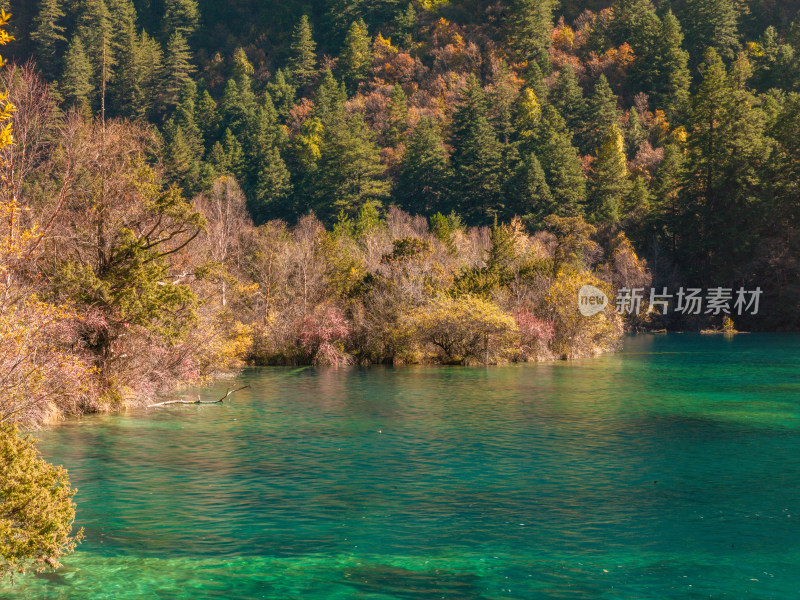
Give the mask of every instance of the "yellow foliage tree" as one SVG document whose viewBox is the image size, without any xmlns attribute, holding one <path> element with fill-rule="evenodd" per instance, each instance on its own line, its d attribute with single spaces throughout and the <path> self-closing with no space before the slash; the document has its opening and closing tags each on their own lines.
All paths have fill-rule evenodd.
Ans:
<svg viewBox="0 0 800 600">
<path fill-rule="evenodd" d="M 446 296 L 439 296 L 412 312 L 405 321 L 411 324 L 414 338 L 420 343 L 437 347 L 444 361 L 450 363 L 464 363 L 472 361 L 488 364 L 502 360 L 513 348 L 518 336 L 518 328 L 515 319 L 492 302 L 472 295 L 464 295 L 457 298 Z"/>
</svg>

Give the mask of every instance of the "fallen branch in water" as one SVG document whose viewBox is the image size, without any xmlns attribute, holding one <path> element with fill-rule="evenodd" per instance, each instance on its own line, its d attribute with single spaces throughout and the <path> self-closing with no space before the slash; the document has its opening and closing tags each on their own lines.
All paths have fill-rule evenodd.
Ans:
<svg viewBox="0 0 800 600">
<path fill-rule="evenodd" d="M 198 395 L 198 400 L 195 401 L 179 400 L 168 401 L 149 405 L 148 407 L 157 407 L 176 404 L 185 404 L 189 405 L 206 404 L 217 404 L 222 403 L 229 397 L 236 392 L 249 388 L 251 386 L 247 385 L 236 389 L 227 391 L 226 395 L 218 400 L 212 401 L 201 401 Z"/>
</svg>

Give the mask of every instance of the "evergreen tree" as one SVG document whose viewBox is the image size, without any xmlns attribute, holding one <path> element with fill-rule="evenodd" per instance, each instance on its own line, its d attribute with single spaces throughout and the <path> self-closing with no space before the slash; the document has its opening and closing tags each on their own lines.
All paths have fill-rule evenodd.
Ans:
<svg viewBox="0 0 800 600">
<path fill-rule="evenodd" d="M 414 8 L 413 3 L 409 3 L 405 10 L 400 11 L 399 10 L 394 22 L 396 34 L 401 39 L 404 46 L 407 47 L 411 45 L 414 30 L 417 18 L 416 12 Z"/>
<path fill-rule="evenodd" d="M 202 134 L 197 124 L 195 110 L 197 91 L 196 84 L 192 81 L 188 81 L 181 93 L 180 102 L 174 113 L 165 126 L 164 131 L 167 151 L 166 155 L 167 165 L 174 179 L 178 181 L 188 195 L 192 196 L 201 191 L 200 186 L 200 177 L 204 150 Z"/>
<path fill-rule="evenodd" d="M 662 27 L 657 51 L 650 66 L 655 75 L 655 83 L 653 87 L 652 96 L 655 105 L 665 108 L 669 116 L 680 115 L 687 107 L 691 79 L 688 67 L 689 53 L 682 49 L 683 37 L 679 21 L 669 9 L 662 19 Z"/>
<path fill-rule="evenodd" d="M 352 23 L 345 39 L 345 44 L 340 57 L 340 61 L 343 78 L 345 82 L 351 90 L 355 90 L 359 82 L 365 78 L 368 73 L 372 58 L 370 46 L 370 40 L 367 27 L 363 20 L 359 20 Z"/>
<path fill-rule="evenodd" d="M 713 49 L 709 49 L 703 69 L 704 77 L 692 104 L 689 122 L 691 132 L 682 186 L 684 211 L 681 229 L 692 234 L 684 240 L 679 250 L 685 265 L 692 265 L 695 274 L 713 275 L 720 283 L 732 281 L 737 271 L 752 254 L 753 237 L 741 227 L 740 223 L 748 223 L 748 228 L 757 228 L 763 221 L 764 185 L 759 167 L 767 164 L 774 142 L 767 137 L 765 129 L 765 114 L 745 85 L 751 74 L 749 63 L 743 58 L 734 63 L 727 75 L 721 58 Z"/>
<path fill-rule="evenodd" d="M 637 150 L 643 141 L 647 140 L 647 132 L 643 126 L 637 110 L 633 107 L 628 114 L 628 124 L 625 133 L 625 146 L 627 155 L 631 158 L 635 156 Z"/>
<path fill-rule="evenodd" d="M 112 44 L 114 37 L 114 29 L 107 3 L 103 0 L 86 0 L 79 21 L 78 33 L 83 39 L 86 56 L 93 70 L 93 90 L 95 95 L 99 95 L 101 112 L 105 111 L 106 88 L 114 73 L 115 59 L 114 48 Z"/>
<path fill-rule="evenodd" d="M 502 59 L 493 80 L 487 98 L 490 121 L 501 142 L 505 144 L 509 144 L 513 131 L 513 111 L 519 95 L 519 80 Z"/>
<path fill-rule="evenodd" d="M 170 38 L 167 47 L 162 80 L 162 102 L 167 108 L 177 105 L 181 91 L 191 79 L 192 74 L 197 70 L 191 62 L 192 54 L 185 38 L 180 32 L 174 32 Z"/>
<path fill-rule="evenodd" d="M 252 87 L 252 78 L 255 72 L 253 65 L 250 63 L 244 50 L 240 47 L 234 51 L 233 60 L 232 76 L 237 85 L 238 91 L 240 95 L 240 100 L 245 106 L 248 112 L 253 112 L 256 102 Z"/>
<path fill-rule="evenodd" d="M 504 216 L 508 219 L 514 216 L 520 216 L 529 228 L 542 228 L 545 217 L 557 212 L 558 209 L 546 180 L 546 176 L 539 160 L 533 152 L 527 152 L 518 164 L 513 175 L 509 181 L 507 191 L 508 203 L 507 212 Z"/>
<path fill-rule="evenodd" d="M 402 87 L 396 83 L 392 90 L 389 103 L 386 127 L 384 133 L 384 137 L 388 145 L 395 148 L 405 140 L 406 132 L 408 128 L 408 113 L 407 98 Z"/>
<path fill-rule="evenodd" d="M 608 135 L 612 127 L 617 126 L 620 118 L 620 112 L 617 105 L 617 97 L 613 92 L 605 76 L 601 74 L 595 85 L 594 91 L 588 102 L 588 109 L 591 125 L 586 137 L 586 149 L 597 150 L 602 142 Z"/>
<path fill-rule="evenodd" d="M 625 42 L 631 47 L 635 58 L 629 70 L 629 75 L 633 88 L 650 94 L 660 75 L 654 70 L 653 60 L 658 48 L 662 25 L 650 0 L 618 0 L 614 5 L 614 17 L 607 31 L 608 36 L 612 46 L 619 46 Z"/>
<path fill-rule="evenodd" d="M 293 83 L 299 87 L 304 87 L 310 84 L 316 74 L 316 44 L 312 36 L 311 26 L 307 15 L 303 15 L 294 30 L 290 47 L 291 56 L 288 67 Z"/>
<path fill-rule="evenodd" d="M 58 54 L 59 48 L 66 40 L 64 33 L 65 29 L 62 23 L 65 16 L 61 0 L 41 0 L 39 10 L 33 22 L 33 29 L 30 36 L 36 46 L 39 65 L 48 77 L 53 77 L 56 73 L 58 62 Z"/>
<path fill-rule="evenodd" d="M 513 0 L 508 10 L 506 26 L 508 43 L 514 53 L 515 58 L 520 62 L 529 61 L 536 61 L 542 69 L 549 67 L 549 59 L 547 51 L 551 44 L 551 34 L 553 27 L 553 14 L 556 3 L 552 0 Z"/>
<path fill-rule="evenodd" d="M 163 66 L 163 57 L 160 44 L 143 31 L 138 37 L 131 26 L 124 37 L 126 41 L 121 46 L 116 73 L 111 83 L 110 95 L 114 114 L 135 119 L 143 119 L 149 116 L 154 105 L 153 99 L 158 96 L 159 80 Z"/>
<path fill-rule="evenodd" d="M 569 129 L 580 139 L 586 127 L 586 116 L 587 110 L 586 101 L 573 68 L 568 64 L 562 67 L 549 94 L 550 103 L 556 108 L 564 119 Z"/>
<path fill-rule="evenodd" d="M 259 162 L 259 168 L 256 191 L 254 199 L 250 205 L 250 211 L 254 221 L 258 224 L 274 219 L 295 216 L 293 208 L 289 203 L 292 193 L 291 176 L 277 146 L 272 146 L 261 158 Z"/>
<path fill-rule="evenodd" d="M 324 70 L 320 83 L 316 90 L 314 99 L 315 103 L 313 114 L 326 128 L 335 122 L 344 118 L 344 103 L 348 97 L 342 83 L 337 82 L 330 70 Z"/>
<path fill-rule="evenodd" d="M 323 218 L 329 219 L 340 213 L 353 217 L 364 207 L 380 208 L 384 200 L 389 196 L 390 184 L 385 175 L 385 168 L 381 163 L 378 148 L 373 139 L 373 134 L 360 115 L 355 115 L 345 119 L 338 120 L 325 130 L 321 157 L 318 161 L 313 186 L 314 212 Z"/>
<path fill-rule="evenodd" d="M 245 158 L 243 148 L 240 142 L 230 129 L 226 129 L 223 134 L 221 142 L 219 142 L 212 148 L 211 157 L 212 165 L 220 176 L 226 174 L 236 177 L 238 181 L 243 181 L 246 175 L 245 170 Z"/>
<path fill-rule="evenodd" d="M 168 41 L 176 34 L 180 34 L 185 40 L 190 38 L 195 32 L 199 23 L 200 17 L 200 12 L 198 7 L 197 0 L 165 0 L 165 7 L 163 21 L 163 39 Z"/>
<path fill-rule="evenodd" d="M 269 93 L 273 101 L 279 116 L 283 119 L 288 118 L 289 112 L 294 103 L 296 90 L 290 83 L 283 70 L 278 69 L 273 80 L 267 84 L 267 93 Z"/>
<path fill-rule="evenodd" d="M 576 148 L 571 144 L 571 137 L 562 118 L 554 108 L 548 105 L 544 107 L 536 148 L 537 156 L 545 173 L 547 182 L 556 206 L 556 214 L 563 216 L 579 216 L 582 212 L 582 206 L 586 199 L 586 181 L 583 174 L 581 161 Z"/>
<path fill-rule="evenodd" d="M 460 103 L 453 116 L 453 127 L 451 143 L 453 148 L 452 161 L 454 173 L 453 184 L 453 205 L 463 216 L 476 223 L 489 223 L 501 208 L 503 185 L 503 149 L 489 121 L 485 95 L 476 77 L 471 75 L 461 95 Z"/>
<path fill-rule="evenodd" d="M 69 101 L 74 102 L 80 106 L 86 108 L 90 107 L 90 101 L 93 91 L 92 80 L 92 68 L 86 55 L 81 35 L 75 35 L 72 39 L 65 57 L 64 71 L 61 81 L 61 89 L 63 94 Z"/>
<path fill-rule="evenodd" d="M 738 13 L 734 0 L 686 0 L 682 21 L 686 29 L 686 39 L 692 63 L 696 65 L 700 62 L 707 48 L 713 48 L 723 60 L 732 60 L 739 45 L 738 22 Z"/>
<path fill-rule="evenodd" d="M 623 137 L 616 125 L 612 125 L 609 132 L 599 148 L 593 166 L 594 174 L 590 191 L 591 215 L 596 222 L 617 224 L 622 216 L 623 203 L 630 191 Z"/>
<path fill-rule="evenodd" d="M 199 99 L 196 112 L 196 123 L 207 143 L 217 138 L 219 127 L 219 116 L 217 110 L 217 104 L 208 91 L 204 90 Z"/>
<path fill-rule="evenodd" d="M 396 197 L 400 206 L 405 210 L 413 214 L 430 214 L 444 210 L 447 198 L 447 186 L 450 179 L 449 160 L 437 123 L 430 118 L 423 118 L 413 130 L 401 163 L 396 192 Z"/>
<path fill-rule="evenodd" d="M 229 129 L 237 135 L 241 135 L 245 134 L 255 105 L 247 103 L 235 79 L 231 78 L 226 84 L 224 89 L 223 94 L 219 107 L 219 112 L 221 119 L 221 127 Z"/>
</svg>

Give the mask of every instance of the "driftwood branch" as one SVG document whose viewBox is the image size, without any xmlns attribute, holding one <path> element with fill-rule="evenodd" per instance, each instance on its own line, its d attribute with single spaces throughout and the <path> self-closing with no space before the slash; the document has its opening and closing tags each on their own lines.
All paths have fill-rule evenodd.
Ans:
<svg viewBox="0 0 800 600">
<path fill-rule="evenodd" d="M 250 387 L 251 386 L 247 385 L 233 390 L 228 390 L 224 397 L 214 401 L 201 401 L 198 395 L 198 400 L 194 401 L 182 400 L 175 400 L 158 403 L 149 405 L 148 407 L 157 407 L 178 404 L 194 405 L 201 404 L 217 404 L 222 403 L 234 393 Z"/>
</svg>

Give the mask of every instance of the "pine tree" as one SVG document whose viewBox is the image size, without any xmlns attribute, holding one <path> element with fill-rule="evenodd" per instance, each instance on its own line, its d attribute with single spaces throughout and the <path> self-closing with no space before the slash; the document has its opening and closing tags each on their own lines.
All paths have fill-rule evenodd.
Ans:
<svg viewBox="0 0 800 600">
<path fill-rule="evenodd" d="M 739 45 L 738 22 L 738 12 L 733 0 L 687 0 L 682 19 L 687 32 L 686 39 L 693 65 L 697 65 L 701 60 L 707 47 L 714 48 L 718 55 L 725 60 L 732 60 Z"/>
<path fill-rule="evenodd" d="M 260 224 L 273 219 L 297 216 L 289 202 L 292 194 L 291 176 L 277 146 L 273 146 L 261 158 L 259 165 L 258 179 L 255 197 L 250 206 L 251 215 L 256 223 Z"/>
<path fill-rule="evenodd" d="M 489 121 L 485 95 L 476 77 L 471 75 L 461 95 L 460 104 L 453 115 L 453 127 L 451 143 L 453 148 L 452 161 L 454 173 L 453 182 L 453 206 L 457 208 L 458 212 L 474 223 L 490 223 L 501 206 L 503 186 L 503 149 Z"/>
<path fill-rule="evenodd" d="M 586 181 L 583 174 L 581 161 L 576 148 L 571 144 L 571 137 L 562 118 L 554 108 L 548 105 L 544 107 L 536 148 L 537 156 L 545 173 L 547 182 L 556 205 L 556 214 L 563 216 L 579 216 L 582 212 L 582 206 L 586 199 Z"/>
<path fill-rule="evenodd" d="M 384 137 L 388 145 L 394 148 L 404 142 L 408 126 L 408 108 L 406 95 L 399 83 L 394 85 L 391 95 L 387 113 L 387 120 L 386 127 L 384 131 Z"/>
<path fill-rule="evenodd" d="M 511 70 L 505 62 L 501 60 L 492 82 L 487 97 L 490 121 L 502 144 L 508 144 L 512 136 L 513 124 L 513 111 L 519 95 L 519 79 Z"/>
<path fill-rule="evenodd" d="M 86 56 L 93 70 L 92 78 L 94 94 L 99 95 L 101 113 L 105 115 L 105 106 L 107 86 L 113 77 L 115 64 L 115 54 L 113 45 L 114 29 L 107 3 L 103 0 L 86 0 L 79 21 L 78 33 L 83 39 Z"/>
<path fill-rule="evenodd" d="M 310 84 L 316 74 L 316 44 L 312 36 L 311 26 L 307 15 L 303 15 L 294 30 L 290 47 L 291 56 L 288 67 L 292 81 L 297 87 L 304 87 Z"/>
<path fill-rule="evenodd" d="M 277 69 L 274 79 L 267 84 L 267 91 L 270 95 L 281 118 L 284 119 L 288 118 L 289 112 L 294 103 L 296 91 L 287 78 L 282 69 Z"/>
<path fill-rule="evenodd" d="M 693 100 L 689 118 L 690 134 L 682 189 L 683 219 L 681 229 L 693 233 L 678 247 L 685 264 L 700 267 L 704 276 L 713 275 L 717 281 L 730 282 L 752 254 L 753 237 L 739 225 L 747 222 L 749 227 L 756 227 L 762 220 L 765 192 L 761 165 L 768 165 L 774 142 L 766 135 L 764 112 L 746 86 L 751 73 L 749 62 L 744 57 L 736 61 L 727 74 L 720 56 L 712 49 L 708 50 L 703 68 L 704 78 Z"/>
<path fill-rule="evenodd" d="M 399 10 L 394 22 L 396 34 L 402 41 L 404 47 L 410 46 L 412 42 L 412 38 L 417 18 L 416 12 L 414 8 L 413 3 L 409 3 L 405 10 L 400 11 Z"/>
<path fill-rule="evenodd" d="M 153 99 L 158 97 L 159 80 L 163 66 L 163 57 L 160 44 L 143 31 L 138 37 L 131 26 L 124 37 L 125 43 L 120 45 L 118 67 L 110 86 L 110 96 L 114 114 L 135 119 L 144 119 L 149 116 L 154 105 Z"/>
<path fill-rule="evenodd" d="M 547 51 L 551 44 L 551 35 L 553 27 L 553 14 L 556 3 L 552 0 L 513 0 L 508 10 L 506 26 L 508 43 L 513 52 L 516 59 L 521 62 L 536 61 L 542 69 L 549 67 L 549 59 Z"/>
<path fill-rule="evenodd" d="M 662 19 L 662 28 L 657 51 L 650 67 L 657 76 L 653 90 L 653 100 L 655 105 L 665 108 L 668 116 L 673 117 L 680 114 L 686 109 L 689 98 L 689 90 L 691 78 L 688 68 L 689 54 L 682 48 L 683 34 L 677 19 L 669 9 Z"/>
<path fill-rule="evenodd" d="M 177 105 L 181 91 L 190 80 L 196 69 L 191 61 L 192 53 L 184 36 L 179 32 L 174 32 L 170 38 L 167 47 L 162 80 L 162 104 L 169 108 Z"/>
<path fill-rule="evenodd" d="M 506 193 L 507 197 L 507 212 L 504 216 L 507 220 L 514 216 L 520 216 L 528 227 L 537 229 L 542 227 L 545 217 L 555 213 L 558 209 L 546 180 L 546 176 L 539 160 L 533 152 L 527 152 L 519 163 L 509 181 Z"/>
<path fill-rule="evenodd" d="M 627 156 L 634 157 L 639 146 L 647 139 L 647 132 L 643 126 L 638 111 L 634 108 L 630 108 L 628 115 L 628 124 L 625 133 L 625 144 Z"/>
<path fill-rule="evenodd" d="M 196 116 L 196 123 L 207 143 L 209 143 L 217 138 L 219 127 L 219 116 L 217 110 L 217 104 L 208 91 L 204 90 L 200 96 L 195 114 Z"/>
<path fill-rule="evenodd" d="M 33 22 L 33 30 L 29 36 L 36 46 L 39 65 L 49 77 L 55 76 L 57 68 L 59 47 L 67 41 L 64 35 L 65 27 L 61 24 L 66 14 L 62 8 L 61 0 L 41 0 L 39 11 Z"/>
<path fill-rule="evenodd" d="M 238 181 L 243 181 L 245 177 L 245 158 L 243 148 L 240 142 L 230 129 L 226 129 L 223 134 L 221 142 L 217 142 L 212 149 L 211 156 L 212 165 L 219 175 L 227 174 L 236 177 Z"/>
<path fill-rule="evenodd" d="M 344 118 L 345 113 L 344 108 L 344 103 L 348 97 L 342 83 L 337 82 L 330 70 L 324 70 L 320 83 L 316 90 L 314 99 L 315 103 L 313 112 L 313 116 L 320 120 L 323 126 L 327 127 Z"/>
<path fill-rule="evenodd" d="M 381 163 L 378 148 L 374 141 L 372 132 L 359 114 L 345 119 L 339 120 L 325 131 L 321 158 L 318 162 L 313 186 L 314 212 L 327 220 L 341 213 L 353 217 L 364 207 L 380 208 L 384 200 L 389 196 L 390 184 L 385 175 L 385 167 Z"/>
<path fill-rule="evenodd" d="M 634 61 L 629 70 L 629 76 L 633 88 L 650 94 L 659 76 L 654 69 L 653 60 L 658 48 L 662 25 L 650 0 L 618 0 L 614 5 L 614 17 L 607 31 L 608 36 L 612 46 L 616 47 L 626 43 L 630 46 L 635 57 Z"/>
<path fill-rule="evenodd" d="M 192 37 L 196 30 L 199 23 L 200 15 L 197 0 L 166 0 L 163 22 L 163 39 L 167 41 L 171 39 L 174 34 L 180 34 L 186 40 Z"/>
<path fill-rule="evenodd" d="M 363 20 L 359 20 L 352 23 L 345 39 L 345 44 L 340 57 L 340 62 L 344 81 L 351 90 L 355 90 L 359 82 L 365 78 L 368 73 L 372 58 L 370 46 L 370 40 L 367 27 Z"/>
<path fill-rule="evenodd" d="M 164 131 L 167 151 L 166 155 L 167 165 L 173 178 L 177 180 L 188 195 L 192 196 L 201 191 L 200 186 L 202 159 L 204 152 L 202 133 L 197 125 L 195 110 L 197 95 L 197 87 L 193 81 L 188 81 L 181 93 L 180 102 L 175 111 L 165 126 Z"/>
<path fill-rule="evenodd" d="M 85 109 L 89 107 L 93 91 L 92 80 L 92 68 L 86 55 L 81 35 L 75 35 L 72 39 L 65 57 L 64 71 L 61 81 L 61 89 L 63 94 L 69 101 L 74 102 Z"/>
<path fill-rule="evenodd" d="M 438 125 L 431 118 L 422 118 L 411 135 L 401 163 L 396 192 L 396 197 L 400 206 L 405 210 L 413 214 L 432 214 L 439 211 L 444 211 L 447 198 L 447 186 L 450 179 L 449 159 Z"/>
<path fill-rule="evenodd" d="M 564 119 L 569 129 L 581 140 L 585 136 L 587 109 L 586 101 L 573 68 L 568 64 L 562 67 L 549 94 L 550 103 L 556 108 Z"/>
<path fill-rule="evenodd" d="M 617 99 L 604 75 L 600 75 L 595 85 L 594 91 L 588 102 L 588 111 L 590 118 L 590 128 L 586 135 L 586 149 L 597 150 L 602 142 L 608 135 L 612 127 L 618 125 L 620 114 L 617 104 Z"/>
<path fill-rule="evenodd" d="M 590 196 L 591 208 L 590 212 L 593 219 L 597 222 L 617 224 L 621 218 L 623 203 L 630 191 L 623 137 L 616 125 L 612 125 L 608 133 L 599 147 L 596 158 L 593 164 L 594 175 L 592 181 Z"/>
</svg>

